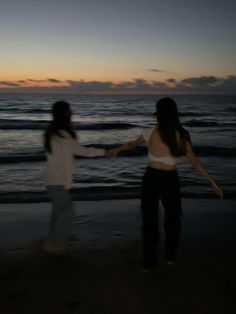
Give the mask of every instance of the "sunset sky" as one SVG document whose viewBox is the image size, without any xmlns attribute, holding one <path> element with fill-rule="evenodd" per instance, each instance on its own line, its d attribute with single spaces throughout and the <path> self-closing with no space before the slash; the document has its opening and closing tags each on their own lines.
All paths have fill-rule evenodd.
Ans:
<svg viewBox="0 0 236 314">
<path fill-rule="evenodd" d="M 0 87 L 1 91 L 34 91 L 47 92 L 51 91 L 74 92 L 177 92 L 182 93 L 186 92 L 209 93 L 213 92 L 228 93 L 236 93 L 236 25 L 235 20 L 236 0 L 93 0 L 0 0 Z"/>
</svg>

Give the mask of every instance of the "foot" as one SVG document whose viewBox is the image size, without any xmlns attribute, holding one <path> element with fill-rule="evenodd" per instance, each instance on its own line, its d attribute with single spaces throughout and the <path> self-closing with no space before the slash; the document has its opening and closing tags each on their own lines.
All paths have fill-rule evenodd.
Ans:
<svg viewBox="0 0 236 314">
<path fill-rule="evenodd" d="M 145 262 L 143 265 L 142 270 L 148 272 L 155 270 L 157 266 L 157 260 L 150 262 Z"/>
<path fill-rule="evenodd" d="M 149 268 L 139 268 L 138 271 L 141 272 L 146 273 L 150 273 L 151 271 L 151 269 Z"/>
<path fill-rule="evenodd" d="M 60 255 L 64 252 L 64 248 L 57 245 L 51 243 L 47 240 L 46 240 L 41 244 L 40 249 L 41 250 L 44 252 L 51 254 Z"/>
</svg>

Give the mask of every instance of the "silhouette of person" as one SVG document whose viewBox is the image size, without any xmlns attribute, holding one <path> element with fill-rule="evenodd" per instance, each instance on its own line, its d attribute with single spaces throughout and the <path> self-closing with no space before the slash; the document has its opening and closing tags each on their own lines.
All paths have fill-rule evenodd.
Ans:
<svg viewBox="0 0 236 314">
<path fill-rule="evenodd" d="M 60 254 L 67 248 L 68 242 L 72 231 L 75 214 L 69 191 L 72 185 L 73 163 L 74 155 L 91 157 L 98 156 L 104 156 L 109 157 L 113 150 L 108 150 L 81 146 L 78 141 L 75 131 L 73 129 L 71 122 L 71 116 L 72 114 L 69 103 L 64 101 L 58 101 L 53 104 L 52 113 L 53 118 L 45 132 L 44 137 L 44 146 L 46 150 L 47 160 L 43 175 L 43 178 L 48 189 L 53 205 L 51 216 L 50 228 L 48 237 L 41 245 L 41 249 L 49 253 Z"/>
<path fill-rule="evenodd" d="M 195 154 L 193 150 L 190 136 L 187 130 L 183 128 L 180 122 L 176 102 L 171 98 L 167 97 L 159 100 L 156 104 L 156 110 L 154 114 L 157 119 L 157 123 L 154 127 L 144 130 L 142 134 L 135 140 L 124 144 L 113 153 L 114 156 L 123 150 L 130 150 L 134 149 L 139 145 L 146 143 L 148 150 L 148 164 L 142 181 L 141 196 L 142 229 L 143 251 L 143 265 L 144 269 L 149 270 L 156 265 L 158 258 L 158 245 L 159 239 L 158 212 L 159 200 L 161 200 L 165 211 L 164 218 L 164 224 L 166 243 L 165 259 L 169 265 L 173 264 L 180 237 L 182 211 L 180 189 L 180 183 L 176 167 L 177 160 L 180 155 L 185 154 L 189 162 L 195 170 L 199 172 L 211 185 L 220 198 L 223 198 L 223 193 L 221 189 L 210 176 Z"/>
</svg>

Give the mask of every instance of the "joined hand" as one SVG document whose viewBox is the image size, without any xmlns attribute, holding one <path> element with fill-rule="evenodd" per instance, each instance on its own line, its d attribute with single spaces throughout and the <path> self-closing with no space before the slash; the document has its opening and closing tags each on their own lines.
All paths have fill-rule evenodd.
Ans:
<svg viewBox="0 0 236 314">
<path fill-rule="evenodd" d="M 117 149 L 106 149 L 105 156 L 107 158 L 111 158 L 116 157 L 119 152 L 119 150 Z"/>
</svg>

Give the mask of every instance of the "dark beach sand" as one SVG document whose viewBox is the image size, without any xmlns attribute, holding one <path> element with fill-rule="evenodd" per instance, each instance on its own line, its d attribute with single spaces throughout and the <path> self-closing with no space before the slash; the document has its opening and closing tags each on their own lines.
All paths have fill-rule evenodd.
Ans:
<svg viewBox="0 0 236 314">
<path fill-rule="evenodd" d="M 37 248 L 38 239 L 46 234 L 50 208 L 50 204 L 0 204 L 0 313 L 44 314 L 49 313 L 74 313 L 105 314 L 128 313 L 143 314 L 147 313 L 174 314 L 180 313 L 193 314 L 207 313 L 236 314 L 236 213 L 234 200 L 191 200 L 184 200 L 184 215 L 182 239 L 175 265 L 170 267 L 165 264 L 163 258 L 164 247 L 163 234 L 160 246 L 160 263 L 155 271 L 146 273 L 139 270 L 141 258 L 139 202 L 135 200 L 129 200 L 90 202 L 76 202 L 77 212 L 76 226 L 71 244 L 70 254 L 62 256 L 52 256 L 40 253 Z"/>
</svg>

